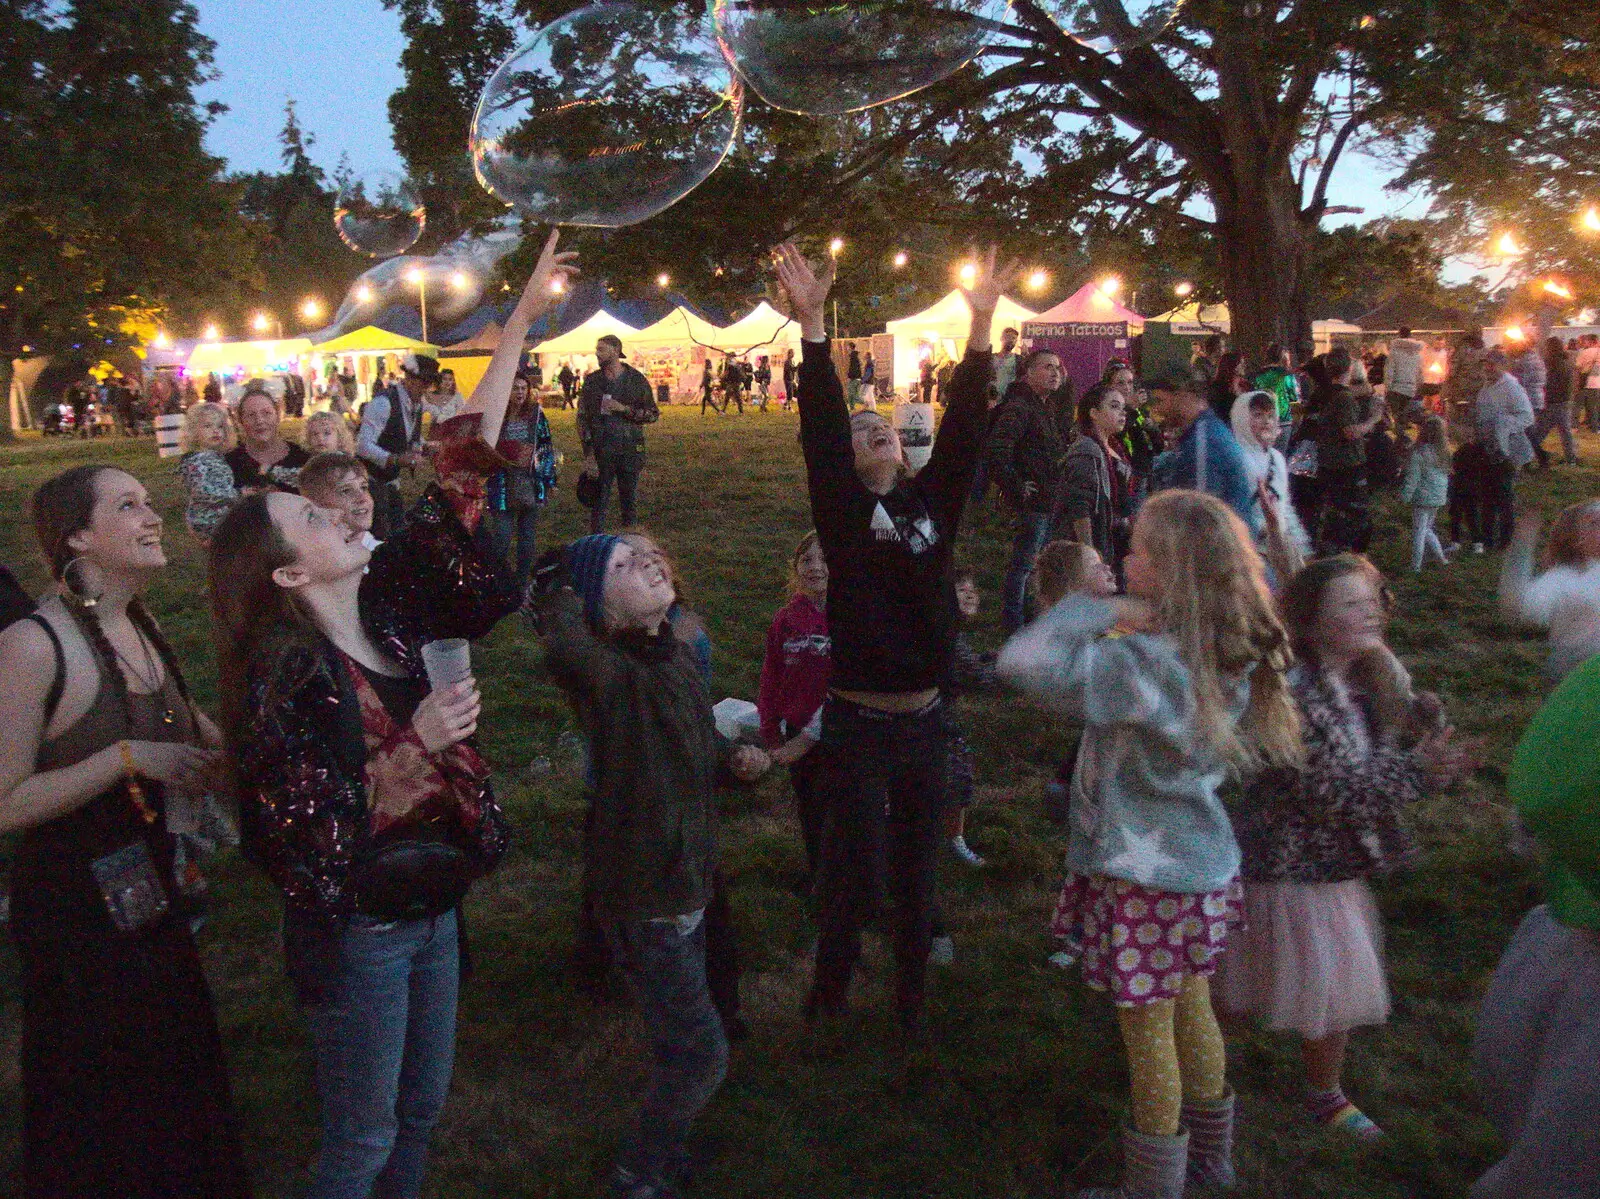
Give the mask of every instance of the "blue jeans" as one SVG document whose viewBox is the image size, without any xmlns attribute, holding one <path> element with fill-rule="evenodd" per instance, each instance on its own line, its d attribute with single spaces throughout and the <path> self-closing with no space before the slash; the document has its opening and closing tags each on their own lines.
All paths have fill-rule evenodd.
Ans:
<svg viewBox="0 0 1600 1199">
<path fill-rule="evenodd" d="M 504 511 L 488 510 L 484 513 L 493 550 L 497 557 L 514 567 L 522 592 L 528 588 L 536 555 L 536 533 L 539 511 L 538 505 L 531 505 Z M 514 563 L 511 556 L 511 544 L 514 535 L 516 540 L 516 553 Z"/>
<path fill-rule="evenodd" d="M 1024 512 L 1018 514 L 1018 526 L 1014 541 L 1011 561 L 1004 582 L 1002 618 L 1004 628 L 1007 633 L 1015 632 L 1024 621 L 1027 585 L 1038 553 L 1048 541 L 1053 522 L 1051 514 L 1044 512 Z"/>
<path fill-rule="evenodd" d="M 622 967 L 642 1014 L 651 1042 L 653 1063 L 643 1105 L 619 1155 L 618 1165 L 643 1180 L 660 1180 L 683 1162 L 689 1126 L 719 1088 L 728 1068 L 728 1041 L 706 983 L 704 919 L 689 935 L 680 934 L 675 924 L 640 920 L 611 921 L 605 930 L 616 962 Z"/>
<path fill-rule="evenodd" d="M 356 915 L 341 940 L 336 978 L 330 982 L 330 999 L 309 1010 L 321 1111 L 322 1146 L 307 1199 L 412 1199 L 420 1193 L 429 1139 L 445 1101 L 452 1071 L 459 978 L 459 939 L 455 912 L 431 920 L 379 923 Z"/>
</svg>

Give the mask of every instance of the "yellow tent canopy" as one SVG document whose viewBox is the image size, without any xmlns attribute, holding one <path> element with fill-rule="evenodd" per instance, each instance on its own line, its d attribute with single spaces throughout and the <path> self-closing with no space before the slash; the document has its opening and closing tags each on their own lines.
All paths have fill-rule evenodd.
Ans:
<svg viewBox="0 0 1600 1199">
<path fill-rule="evenodd" d="M 1189 302 L 1160 315 L 1148 319 L 1149 323 L 1168 324 L 1170 333 L 1179 336 L 1202 336 L 1214 333 L 1228 334 L 1232 329 L 1229 308 L 1224 304 L 1202 306 L 1197 302 Z"/>
<path fill-rule="evenodd" d="M 210 373 L 229 374 L 242 369 L 251 373 L 263 373 L 272 367 L 297 366 L 299 358 L 313 352 L 314 347 L 307 338 L 238 342 L 204 342 L 194 348 L 186 364 L 187 372 L 202 374 Z"/>
<path fill-rule="evenodd" d="M 315 351 L 324 354 L 353 353 L 400 353 L 413 352 L 437 358 L 440 348 L 426 342 L 390 332 L 375 326 L 366 326 L 316 346 Z"/>
</svg>

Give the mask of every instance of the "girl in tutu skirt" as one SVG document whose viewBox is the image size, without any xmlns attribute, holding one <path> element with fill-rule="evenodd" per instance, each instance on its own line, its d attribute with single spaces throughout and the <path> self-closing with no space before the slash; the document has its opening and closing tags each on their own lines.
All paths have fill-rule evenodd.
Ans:
<svg viewBox="0 0 1600 1199">
<path fill-rule="evenodd" d="M 1405 866 L 1415 850 L 1399 816 L 1403 807 L 1460 775 L 1466 762 L 1433 698 L 1424 695 L 1397 707 L 1372 664 L 1389 656 L 1383 642 L 1388 597 L 1378 571 L 1363 557 L 1343 555 L 1313 563 L 1295 576 L 1282 595 L 1282 607 L 1298 661 L 1289 682 L 1302 716 L 1306 753 L 1301 767 L 1263 772 L 1244 791 L 1236 824 L 1244 852 L 1247 930 L 1236 939 L 1217 985 L 1223 1010 L 1256 1015 L 1271 1029 L 1298 1033 L 1303 1039 L 1309 1117 L 1367 1140 L 1381 1136 L 1380 1129 L 1345 1097 L 1340 1079 L 1349 1030 L 1384 1023 L 1390 1007 L 1383 962 L 1381 922 L 1366 879 Z"/>
<path fill-rule="evenodd" d="M 1137 520 L 1125 566 L 1129 596 L 1111 600 L 1073 593 L 1010 640 L 998 659 L 1000 677 L 1085 725 L 1070 789 L 1069 872 L 1055 920 L 1081 942 L 1085 982 L 1114 1001 L 1127 1052 L 1132 1086 L 1132 1123 L 1123 1130 L 1125 1161 L 1122 1188 L 1084 1192 L 1082 1196 L 1181 1197 L 1187 1180 L 1200 1185 L 1232 1185 L 1233 1097 L 1225 1082 L 1225 1049 L 1211 1006 L 1209 984 L 1237 902 L 1240 853 L 1218 792 L 1231 772 L 1262 764 L 1285 765 L 1299 760 L 1298 719 L 1282 675 L 1289 662 L 1288 639 L 1275 614 L 1259 556 L 1243 523 L 1215 497 L 1176 490 L 1150 499 Z M 1104 636 L 1118 624 L 1133 631 L 1118 639 Z"/>
</svg>

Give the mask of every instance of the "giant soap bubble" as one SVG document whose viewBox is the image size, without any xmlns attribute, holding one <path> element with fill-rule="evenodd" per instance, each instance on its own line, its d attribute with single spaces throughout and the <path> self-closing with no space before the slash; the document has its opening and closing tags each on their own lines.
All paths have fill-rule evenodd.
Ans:
<svg viewBox="0 0 1600 1199">
<path fill-rule="evenodd" d="M 835 115 L 862 110 L 905 97 L 951 75 L 972 60 L 984 48 L 1009 11 L 1011 0 L 858 0 L 854 3 L 828 3 L 823 0 L 716 0 L 715 17 L 722 48 L 745 82 L 770 105 L 787 111 L 813 115 Z"/>
<path fill-rule="evenodd" d="M 334 223 L 340 237 L 351 249 L 374 258 L 385 258 L 404 253 L 421 237 L 425 224 L 425 208 L 408 183 L 397 174 L 387 171 L 375 171 L 347 180 L 342 184 L 335 200 Z"/>
<path fill-rule="evenodd" d="M 1050 0 L 1046 7 L 1063 30 L 1088 47 L 1109 54 L 1150 44 L 1173 24 L 1183 0 Z"/>
<path fill-rule="evenodd" d="M 545 27 L 501 65 L 483 89 L 471 130 L 471 150 L 477 178 L 488 191 L 527 215 L 545 223 L 621 227 L 647 220 L 683 198 L 717 168 L 733 145 L 742 117 L 743 91 L 718 47 L 709 18 L 629 3 L 602 3 L 578 10 Z"/>
</svg>

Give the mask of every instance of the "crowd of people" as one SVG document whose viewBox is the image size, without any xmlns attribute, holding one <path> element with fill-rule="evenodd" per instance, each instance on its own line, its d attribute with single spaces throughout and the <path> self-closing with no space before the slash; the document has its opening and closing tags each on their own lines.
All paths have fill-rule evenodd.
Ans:
<svg viewBox="0 0 1600 1199">
<path fill-rule="evenodd" d="M 0 633 L 0 828 L 19 835 L 10 906 L 23 992 L 24 1191 L 31 1196 L 231 1196 L 251 1193 L 221 1043 L 189 920 L 174 813 L 213 792 L 236 794 L 243 850 L 282 894 L 282 957 L 310 1031 L 322 1136 L 310 1196 L 416 1196 L 450 1080 L 467 936 L 461 904 L 515 835 L 474 736 L 487 718 L 467 647 L 514 613 L 527 619 L 584 735 L 583 956 L 626 977 L 648 1033 L 652 1072 L 606 1184 L 619 1199 L 670 1199 L 688 1182 L 690 1128 L 721 1085 L 739 1037 L 737 935 L 717 854 L 716 789 L 788 770 L 818 934 L 804 1021 L 845 1019 L 867 929 L 881 913 L 894 960 L 892 1008 L 905 1044 L 927 1046 L 928 970 L 954 954 L 935 874 L 942 851 L 982 866 L 960 820 L 976 775 L 959 696 L 1010 689 L 1083 733 L 1046 795 L 1064 828 L 1066 871 L 1049 925 L 1055 965 L 1073 967 L 1114 1006 L 1131 1082 L 1121 1184 L 1086 1196 L 1157 1199 L 1234 1186 L 1235 1096 L 1219 1009 L 1299 1039 L 1306 1120 L 1334 1136 L 1383 1136 L 1344 1089 L 1348 1038 L 1389 1016 L 1383 928 L 1370 883 L 1418 859 L 1405 808 L 1458 782 L 1474 767 L 1437 696 L 1418 690 L 1384 639 L 1390 592 L 1362 549 L 1370 438 L 1388 422 L 1418 426 L 1402 479 L 1421 561 L 1448 556 L 1433 529 L 1470 445 L 1480 447 L 1502 504 L 1539 427 L 1525 387 L 1489 352 L 1467 406 L 1428 412 L 1391 356 L 1386 406 L 1355 383 L 1358 361 L 1338 347 L 1297 371 L 1283 358 L 1254 373 L 1226 355 L 1140 383 L 1125 363 L 1066 405 L 1059 358 L 988 343 L 995 306 L 1018 272 L 987 252 L 965 290 L 973 320 L 928 464 L 911 474 L 897 433 L 836 368 L 824 321 L 833 268 L 780 245 L 773 266 L 803 340 L 793 378 L 812 529 L 792 550 L 793 596 L 771 622 L 757 703 L 760 745 L 727 740 L 712 713 L 709 640 L 664 545 L 634 528 L 644 428 L 659 416 L 648 386 L 607 338 L 576 402 L 594 516 L 591 534 L 538 554 L 537 515 L 556 482 L 551 431 L 517 359 L 524 334 L 577 266 L 552 235 L 473 397 L 422 419 L 440 395 L 437 362 L 410 355 L 352 429 L 341 416 L 307 421 L 303 446 L 283 438 L 279 403 L 265 391 L 189 408 L 182 463 L 189 527 L 205 544 L 221 708 L 214 722 L 190 700 L 178 659 L 141 598 L 167 564 L 161 520 L 139 478 L 113 467 L 77 466 L 40 486 L 32 516 L 56 589 Z M 1508 1150 L 1473 1191 L 1477 1199 L 1592 1196 L 1600 1185 L 1593 993 L 1600 971 L 1594 699 L 1600 676 L 1600 502 L 1562 512 L 1538 575 L 1536 518 L 1509 519 L 1501 601 L 1513 618 L 1550 626 L 1553 694 L 1518 753 L 1510 783 L 1527 832 L 1546 849 L 1548 901 L 1523 922 L 1485 1002 L 1475 1051 L 1483 1094 Z M 957 568 L 965 517 L 992 482 L 1016 511 L 1018 530 L 1003 592 L 1004 648 L 978 654 L 962 629 L 979 608 L 975 577 Z M 408 511 L 399 507 L 398 472 L 430 467 L 435 477 Z M 625 531 L 604 532 L 606 496 L 616 487 Z"/>
</svg>

